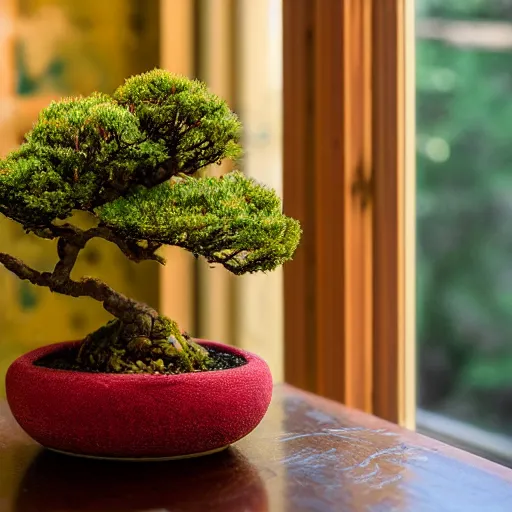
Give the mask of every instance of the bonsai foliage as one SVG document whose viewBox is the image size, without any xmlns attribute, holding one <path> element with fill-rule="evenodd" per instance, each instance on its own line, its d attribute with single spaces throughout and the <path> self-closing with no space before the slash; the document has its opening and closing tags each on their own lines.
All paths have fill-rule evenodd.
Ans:
<svg viewBox="0 0 512 512">
<path fill-rule="evenodd" d="M 21 147 L 0 161 L 0 213 L 21 224 L 25 230 L 45 239 L 58 239 L 58 260 L 52 272 L 39 272 L 13 256 L 0 252 L 0 263 L 20 278 L 53 291 L 75 297 L 87 296 L 99 301 L 116 318 L 85 339 L 74 362 L 75 368 L 94 371 L 171 373 L 208 369 L 213 364 L 208 352 L 180 331 L 176 323 L 149 307 L 117 292 L 100 280 L 90 277 L 74 280 L 70 276 L 80 252 L 91 238 L 99 237 L 112 242 L 130 259 L 137 262 L 150 259 L 165 264 L 157 252 L 162 245 L 178 246 L 223 266 L 234 274 L 272 270 L 291 258 L 299 242 L 300 230 L 298 222 L 283 215 L 277 194 L 236 171 L 219 178 L 193 176 L 197 171 L 226 158 L 236 160 L 241 154 L 239 120 L 223 101 L 208 91 L 204 84 L 159 69 L 129 79 L 111 96 L 95 93 L 87 97 L 66 98 L 45 108 Z M 95 226 L 85 231 L 72 223 L 71 217 L 78 210 L 86 212 L 95 220 Z"/>
</svg>

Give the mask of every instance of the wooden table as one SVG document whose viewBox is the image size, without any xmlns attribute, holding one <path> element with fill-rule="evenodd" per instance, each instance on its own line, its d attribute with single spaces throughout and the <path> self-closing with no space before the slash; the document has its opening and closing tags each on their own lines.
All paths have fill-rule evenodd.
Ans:
<svg viewBox="0 0 512 512">
<path fill-rule="evenodd" d="M 144 511 L 151 512 L 177 511 L 226 512 L 284 511 L 289 512 L 402 511 L 406 512 L 441 511 L 481 512 L 512 511 L 512 471 L 479 458 L 330 401 L 298 391 L 288 386 L 277 386 L 270 410 L 261 425 L 249 436 L 225 452 L 201 459 L 173 462 L 147 463 L 113 463 L 67 457 L 42 450 L 21 431 L 13 419 L 5 402 L 0 402 L 0 512 Z"/>
</svg>

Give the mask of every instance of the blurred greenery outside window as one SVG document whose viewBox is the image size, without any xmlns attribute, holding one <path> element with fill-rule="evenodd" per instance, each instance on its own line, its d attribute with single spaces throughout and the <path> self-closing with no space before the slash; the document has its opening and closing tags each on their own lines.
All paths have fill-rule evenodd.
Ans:
<svg viewBox="0 0 512 512">
<path fill-rule="evenodd" d="M 416 0 L 417 216 L 417 326 L 419 398 L 418 425 L 431 413 L 460 422 L 449 425 L 467 425 L 488 433 L 502 451 L 512 436 L 512 65 L 512 0 Z M 512 456 L 512 443 L 506 446 Z"/>
</svg>

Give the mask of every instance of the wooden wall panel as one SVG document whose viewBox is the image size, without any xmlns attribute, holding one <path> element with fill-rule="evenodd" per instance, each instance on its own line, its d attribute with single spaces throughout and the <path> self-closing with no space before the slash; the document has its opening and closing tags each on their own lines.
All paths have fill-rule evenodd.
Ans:
<svg viewBox="0 0 512 512">
<path fill-rule="evenodd" d="M 341 2 L 337 0 L 316 2 L 315 71 L 315 165 L 314 182 L 316 213 L 316 290 L 318 367 L 317 372 L 318 393 L 368 411 L 371 407 L 371 359 L 368 355 L 371 348 L 371 315 L 367 299 L 371 294 L 371 277 L 368 273 L 367 263 L 370 259 L 371 201 L 367 189 L 371 173 L 365 130 L 369 128 L 366 118 L 366 97 L 370 90 L 365 66 L 363 41 L 368 28 L 365 24 L 364 2 Z"/>
<path fill-rule="evenodd" d="M 404 422 L 406 354 L 405 323 L 406 300 L 405 273 L 406 258 L 404 209 L 406 90 L 411 98 L 410 85 L 405 85 L 404 0 L 318 0 L 304 1 L 284 0 L 284 179 L 285 211 L 303 222 L 304 238 L 295 261 L 285 268 L 286 381 L 394 421 Z M 408 241 L 414 245 L 413 222 L 407 222 Z M 412 325 L 409 321 L 407 345 L 414 344 Z M 409 356 L 407 370 L 411 377 L 411 360 Z M 414 287 L 408 285 L 407 293 L 410 298 Z M 414 303 L 410 302 L 407 311 L 412 311 Z"/>
<path fill-rule="evenodd" d="M 244 126 L 243 141 L 245 157 L 237 163 L 244 172 L 278 190 L 282 190 L 281 159 L 281 102 L 282 96 L 280 80 L 281 51 L 278 31 L 272 26 L 280 17 L 280 0 L 206 0 L 184 1 L 162 0 L 162 61 L 167 69 L 203 79 L 214 92 L 224 98 L 239 115 Z M 277 382 L 283 380 L 283 323 L 282 270 L 271 273 L 236 277 L 220 266 L 212 268 L 203 260 L 194 261 L 180 250 L 169 249 L 167 254 L 172 254 L 167 268 L 162 273 L 161 286 L 164 311 L 189 329 L 194 335 L 237 345 L 260 355 L 267 361 Z M 204 171 L 210 174 L 223 174 L 233 166 L 225 161 L 221 167 L 213 166 Z M 178 303 L 183 295 L 173 293 L 177 283 L 180 291 L 194 290 L 194 295 L 185 295 L 185 301 Z M 174 25 L 179 35 L 173 35 Z M 181 38 L 186 44 L 179 45 Z"/>
<path fill-rule="evenodd" d="M 371 139 L 368 135 L 370 108 L 370 72 L 364 43 L 369 31 L 369 16 L 364 2 L 342 2 L 334 0 L 301 3 L 300 10 L 297 2 L 285 1 L 284 97 L 285 135 L 285 211 L 303 222 L 304 238 L 295 261 L 285 269 L 286 345 L 286 377 L 289 382 L 361 409 L 371 409 L 371 275 L 371 203 L 369 191 L 371 171 Z"/>
<path fill-rule="evenodd" d="M 300 220 L 303 231 L 303 238 L 294 258 L 284 269 L 285 361 L 285 381 L 306 390 L 316 391 L 316 349 L 315 266 L 316 261 L 315 242 L 315 208 L 313 188 L 315 138 L 312 132 L 314 113 L 314 31 L 315 20 L 314 3 L 310 0 L 283 0 L 283 117 L 284 121 L 283 152 L 284 209 L 287 214 Z"/>
</svg>

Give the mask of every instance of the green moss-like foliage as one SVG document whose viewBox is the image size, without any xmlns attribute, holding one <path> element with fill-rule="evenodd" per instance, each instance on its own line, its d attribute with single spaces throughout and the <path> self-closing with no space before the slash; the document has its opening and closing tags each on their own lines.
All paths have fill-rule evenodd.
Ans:
<svg viewBox="0 0 512 512">
<path fill-rule="evenodd" d="M 40 113 L 38 120 L 22 146 L 0 162 L 0 212 L 29 228 L 49 225 L 53 220 L 66 218 L 75 210 L 93 211 L 96 207 L 129 193 L 137 185 L 154 186 L 179 173 L 190 174 L 203 167 L 225 158 L 236 158 L 240 153 L 239 145 L 240 123 L 224 101 L 209 92 L 203 84 L 159 69 L 128 79 L 112 98 L 107 95 L 95 93 L 88 97 L 68 98 L 52 103 Z"/>
<path fill-rule="evenodd" d="M 155 327 L 152 337 L 140 336 L 133 337 L 129 334 L 130 328 L 118 320 L 112 320 L 86 338 L 79 347 L 52 353 L 35 362 L 36 365 L 55 369 L 89 372 L 170 375 L 191 372 L 223 370 L 245 365 L 248 361 L 241 356 L 204 347 L 196 343 L 186 334 L 181 333 L 176 323 L 166 317 L 160 317 L 155 321 L 161 325 Z"/>
<path fill-rule="evenodd" d="M 64 218 L 70 215 L 73 209 L 87 210 L 109 198 L 108 192 L 114 192 L 134 180 L 134 175 L 139 169 L 156 165 L 166 157 L 162 143 L 147 141 L 138 129 L 138 119 L 105 95 L 94 94 L 86 98 L 69 98 L 51 104 L 41 112 L 37 122 L 20 149 L 10 154 L 4 162 L 0 163 L 0 206 L 2 213 L 27 225 L 46 225 L 56 218 Z"/>
<path fill-rule="evenodd" d="M 174 167 L 181 173 L 190 174 L 207 165 L 225 158 L 235 159 L 241 155 L 241 149 L 238 143 L 240 137 L 241 125 L 237 117 L 228 107 L 224 101 L 209 91 L 204 83 L 171 74 L 162 70 L 154 70 L 128 79 L 114 94 L 114 98 L 136 115 L 140 122 L 141 130 L 152 140 L 159 140 L 164 143 L 169 157 Z"/>
<path fill-rule="evenodd" d="M 166 183 L 152 189 L 141 188 L 129 196 L 104 206 L 98 213 L 102 222 L 126 238 L 150 240 L 184 248 L 196 255 L 204 256 L 210 262 L 220 263 L 235 274 L 272 270 L 291 258 L 298 244 L 301 232 L 298 222 L 281 214 L 281 203 L 275 192 L 266 188 L 247 178 L 241 172 L 233 172 L 221 178 L 208 177 L 202 178 L 181 178 L 170 183 Z"/>
<path fill-rule="evenodd" d="M 77 361 L 81 369 L 88 371 L 95 371 L 117 373 L 149 373 L 172 374 L 194 371 L 207 370 L 209 361 L 206 350 L 193 342 L 182 334 L 176 322 L 164 317 L 159 316 L 150 336 L 141 336 L 134 333 L 131 327 L 118 320 L 113 320 L 87 337 L 82 344 L 78 356 Z"/>
<path fill-rule="evenodd" d="M 20 278 L 57 293 L 96 299 L 116 319 L 86 338 L 71 368 L 89 371 L 172 373 L 222 368 L 206 351 L 180 332 L 176 323 L 161 317 L 157 311 L 116 291 L 98 279 L 87 277 L 77 281 L 71 277 L 78 255 L 92 237 L 100 237 L 113 243 L 132 261 L 163 260 L 156 252 L 162 244 L 178 246 L 223 266 L 235 274 L 272 270 L 292 258 L 302 232 L 298 222 L 282 214 L 280 201 L 275 193 L 237 171 L 220 178 L 197 177 L 196 171 L 226 158 L 236 160 L 240 155 L 240 122 L 224 101 L 208 91 L 204 84 L 161 70 L 154 70 L 128 79 L 112 96 L 96 93 L 86 97 L 68 98 L 52 103 L 42 111 L 21 147 L 0 161 L 0 213 L 22 224 L 25 230 L 43 238 L 58 239 L 58 260 L 52 272 L 41 272 L 9 254 L 0 252 L 0 263 Z M 77 209 L 88 213 L 96 223 L 86 231 L 66 221 Z"/>
</svg>

